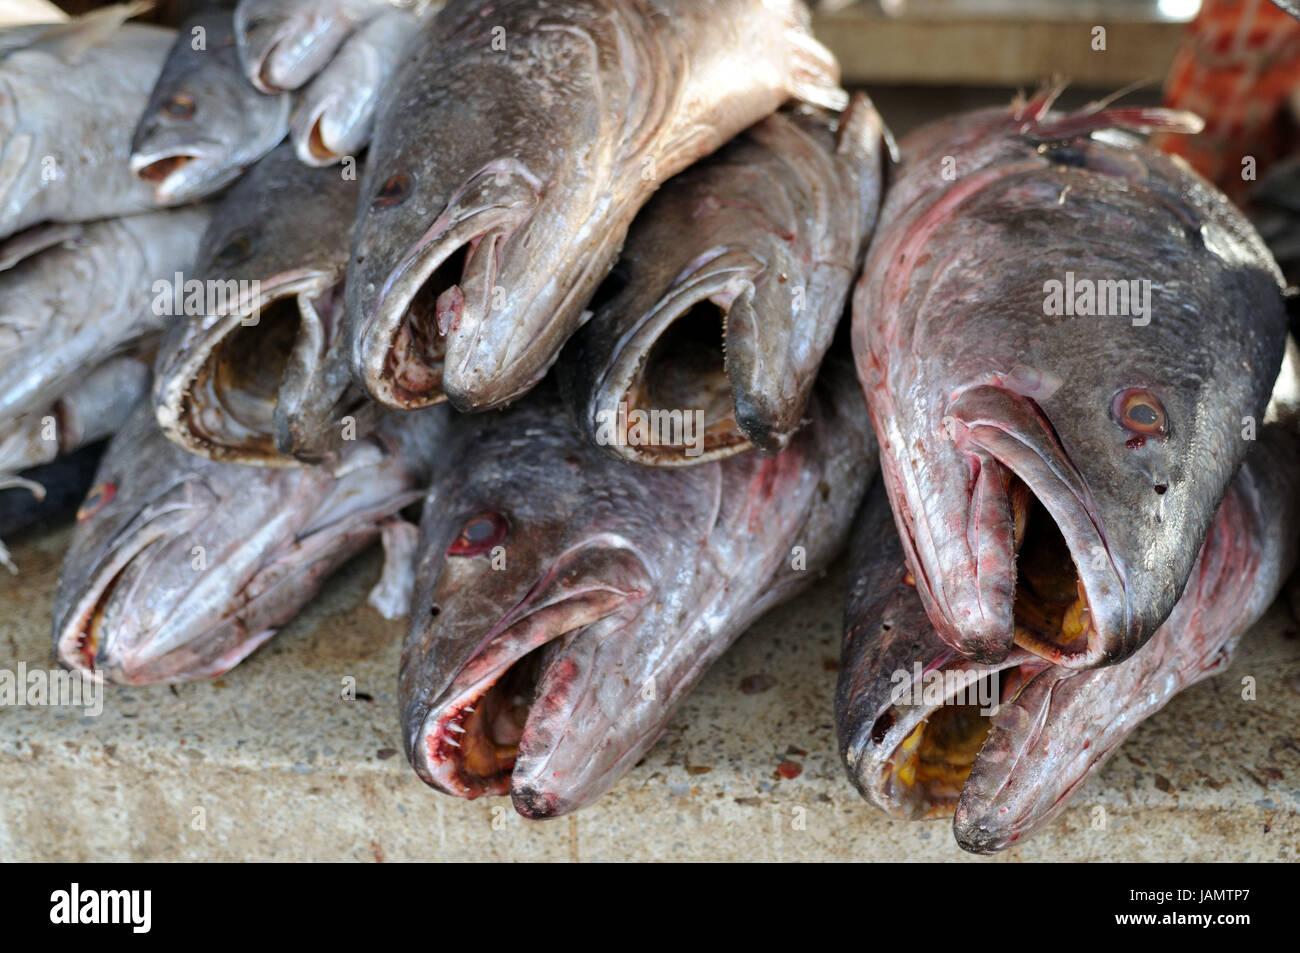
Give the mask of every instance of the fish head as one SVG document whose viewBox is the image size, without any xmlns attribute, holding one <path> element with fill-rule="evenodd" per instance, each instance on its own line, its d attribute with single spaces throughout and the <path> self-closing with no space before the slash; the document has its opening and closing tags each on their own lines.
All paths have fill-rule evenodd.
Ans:
<svg viewBox="0 0 1300 953">
<path fill-rule="evenodd" d="M 928 275 L 914 325 L 873 332 L 878 345 L 896 332 L 912 335 L 910 353 L 891 370 L 893 394 L 867 384 L 878 431 L 893 441 L 882 459 L 923 599 L 941 636 L 972 658 L 994 663 L 1017 645 L 1058 666 L 1088 668 L 1122 661 L 1150 639 L 1178 600 L 1215 511 L 1261 420 L 1282 354 L 1286 329 L 1277 270 L 1258 236 L 1224 198 L 1173 159 L 1120 141 L 1085 141 L 1066 147 L 1018 143 L 1015 161 L 970 173 L 916 225 L 907 241 L 921 242 L 884 282 L 887 286 L 910 268 Z M 910 347 L 874 346 L 858 335 L 859 373 L 875 382 L 874 357 L 893 361 Z M 988 269 L 990 248 L 1034 252 L 1015 269 Z M 864 284 L 884 274 L 869 265 L 858 304 L 873 296 Z"/>
<path fill-rule="evenodd" d="M 181 444 L 215 459 L 272 465 L 319 461 L 342 448 L 349 419 L 354 433 L 364 433 L 378 418 L 351 381 L 342 331 L 348 215 L 357 187 L 331 170 L 301 166 L 287 143 L 270 154 L 227 195 L 201 243 L 194 273 L 203 279 L 195 284 L 205 299 L 196 312 L 172 323 L 164 340 L 154 387 L 160 425 Z"/>
<path fill-rule="evenodd" d="M 236 6 L 234 24 L 239 58 L 247 78 L 258 91 L 268 94 L 297 89 L 308 81 L 326 65 L 363 15 L 377 4 L 363 0 L 318 0 L 312 3 L 292 2 L 285 0 L 245 0 Z"/>
<path fill-rule="evenodd" d="M 453 37 L 429 26 L 417 44 L 442 43 L 435 56 L 414 58 L 396 76 L 389 92 L 398 102 L 377 116 L 354 234 L 347 309 L 355 372 L 378 402 L 401 408 L 419 407 L 446 398 L 462 411 L 482 410 L 509 402 L 540 380 L 566 340 L 586 316 L 582 309 L 612 264 L 623 236 L 619 229 L 604 226 L 608 205 L 617 200 L 608 184 L 620 148 L 587 105 L 597 83 L 592 41 L 555 29 L 516 32 L 509 63 L 548 62 L 545 70 L 502 64 L 486 18 L 476 17 Z M 439 81 L 416 81 L 436 67 Z M 534 111 L 538 102 L 547 103 L 544 118 Z M 438 122 L 435 130 L 421 123 L 421 116 Z"/>
<path fill-rule="evenodd" d="M 265 95 L 250 88 L 240 71 L 228 14 L 223 18 L 205 15 L 186 23 L 132 137 L 130 167 L 135 176 L 152 185 L 159 204 L 176 204 L 211 194 L 243 175 L 245 167 L 274 146 L 287 129 L 290 107 L 288 94 Z M 187 48 L 188 44 L 200 42 L 194 30 L 204 30 L 202 49 Z"/>
<path fill-rule="evenodd" d="M 463 458 L 455 479 L 436 483 L 426 502 L 411 622 L 401 666 L 400 688 L 405 748 L 420 778 L 442 791 L 464 797 L 508 793 L 519 744 L 529 722 L 535 684 L 557 646 L 584 633 L 618 624 L 646 600 L 654 580 L 646 556 L 622 527 L 615 507 L 572 489 L 586 486 L 583 457 L 605 458 L 582 451 L 566 427 L 552 422 L 537 429 L 551 431 L 554 441 L 531 430 L 526 456 L 489 433 Z"/>
<path fill-rule="evenodd" d="M 335 566 L 377 536 L 378 521 L 417 498 L 404 465 L 392 457 L 390 444 L 368 438 L 356 442 L 345 459 L 346 472 L 336 476 L 323 469 L 252 469 L 206 460 L 176 447 L 159 434 L 146 402 L 114 439 L 78 515 L 77 528 L 63 569 L 55 610 L 55 647 L 60 663 L 113 682 L 138 684 L 219 676 L 249 655 L 296 613 Z"/>
</svg>

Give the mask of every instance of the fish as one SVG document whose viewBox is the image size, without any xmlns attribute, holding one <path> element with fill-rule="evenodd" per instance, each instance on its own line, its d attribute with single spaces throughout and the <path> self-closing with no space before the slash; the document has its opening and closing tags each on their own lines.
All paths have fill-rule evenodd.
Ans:
<svg viewBox="0 0 1300 953">
<path fill-rule="evenodd" d="M 341 45 L 354 30 L 389 6 L 388 0 L 239 0 L 235 13 L 235 28 L 239 55 L 247 78 L 259 92 L 273 93 L 300 88 L 320 72 L 331 60 Z"/>
<path fill-rule="evenodd" d="M 411 42 L 418 29 L 418 21 L 412 13 L 397 8 L 381 13 L 349 38 L 331 62 L 311 83 L 304 92 L 294 112 L 290 132 L 299 159 L 306 164 L 320 166 L 337 164 L 346 156 L 355 156 L 368 144 L 382 96 L 407 44 Z"/>
<path fill-rule="evenodd" d="M 472 0 L 453 0 L 424 25 L 388 89 L 374 129 L 357 213 L 345 318 L 355 374 L 376 401 L 405 410 L 448 399 L 461 412 L 495 408 L 516 399 L 542 378 L 567 338 L 588 318 L 587 303 L 613 265 L 634 216 L 659 185 L 793 98 L 838 111 L 848 104 L 833 57 L 809 33 L 807 9 L 797 0 L 662 0 L 650 7 L 639 0 L 506 0 L 486 8 Z"/>
<path fill-rule="evenodd" d="M 26 414 L 43 413 L 83 378 L 90 369 L 158 334 L 170 319 L 172 294 L 165 292 L 192 263 L 211 210 L 203 205 L 150 212 L 85 224 L 38 226 L 0 244 L 0 404 L 0 430 Z"/>
<path fill-rule="evenodd" d="M 43 27 L 20 27 L 6 40 L 7 31 L 0 32 L 0 239 L 42 222 L 82 222 L 146 211 L 159 205 L 151 187 L 131 174 L 128 163 L 131 132 L 146 103 L 175 34 L 172 30 L 92 16 Z"/>
<path fill-rule="evenodd" d="M 690 468 L 632 467 L 592 446 L 570 422 L 550 381 L 504 412 L 459 417 L 453 467 L 431 483 L 421 522 L 410 623 L 400 666 L 399 699 L 405 751 L 418 777 L 442 792 L 466 798 L 509 793 L 519 814 L 534 819 L 562 815 L 594 800 L 639 761 L 704 672 L 760 614 L 806 587 L 837 554 L 874 468 L 874 445 L 848 361 L 840 359 L 840 374 L 828 373 L 810 411 L 813 419 L 780 455 L 742 454 Z"/>
<path fill-rule="evenodd" d="M 158 204 L 172 204 L 212 196 L 243 174 L 244 170 L 277 145 L 288 132 L 291 102 L 289 93 L 264 94 L 251 87 L 245 77 L 235 44 L 233 0 L 202 3 L 183 21 L 143 113 L 138 118 L 131 141 L 130 171 L 152 187 Z"/>
<path fill-rule="evenodd" d="M 340 170 L 302 166 L 287 141 L 268 154 L 221 199 L 197 253 L 194 275 L 207 287 L 222 290 L 222 300 L 169 326 L 160 350 L 153 394 L 158 419 L 168 437 L 191 451 L 217 460 L 267 466 L 291 466 L 320 462 L 344 447 L 348 437 L 365 433 L 381 413 L 353 384 L 346 346 L 340 334 L 351 208 L 356 204 L 357 181 Z"/>
<path fill-rule="evenodd" d="M 152 350 L 147 338 L 133 351 L 112 356 L 98 365 L 86 369 L 60 393 L 52 394 L 49 405 L 0 423 L 0 474 L 13 473 L 53 461 L 61 455 L 110 436 L 120 428 L 134 403 L 149 392 Z"/>
<path fill-rule="evenodd" d="M 961 657 L 936 634 L 911 579 L 883 487 L 875 488 L 854 529 L 842 659 L 836 694 L 836 725 L 842 758 L 849 777 L 864 797 L 894 817 L 909 819 L 952 817 L 957 844 L 974 853 L 991 853 L 1022 842 L 1053 819 L 1137 726 L 1186 688 L 1226 669 L 1242 636 L 1266 611 L 1294 566 L 1300 523 L 1300 445 L 1293 419 L 1266 424 L 1222 501 L 1183 595 L 1164 624 L 1141 650 L 1120 664 L 1089 670 L 1068 669 L 1018 648 L 998 663 L 981 663 Z"/>
<path fill-rule="evenodd" d="M 652 465 L 698 464 L 756 447 L 768 454 L 780 452 L 800 426 L 822 357 L 830 345 L 862 261 L 879 206 L 883 180 L 884 126 L 869 98 L 859 93 L 842 115 L 802 108 L 779 112 L 759 122 L 711 156 L 665 183 L 634 221 L 620 260 L 607 283 L 617 288 L 567 345 L 556 368 L 576 418 L 592 440 L 628 459 Z M 702 410 L 706 437 L 700 446 L 639 445 L 612 423 L 632 414 Z"/>
<path fill-rule="evenodd" d="M 92 484 L 97 465 L 106 445 L 106 441 L 99 441 L 17 474 L 0 474 L 0 539 L 34 526 L 48 526 L 73 513 Z M 16 575 L 19 570 L 4 543 L 0 540 L 0 564 Z"/>
<path fill-rule="evenodd" d="M 1050 111 L 1059 87 L 1007 108 L 964 113 L 920 128 L 907 137 L 853 301 L 853 349 L 880 446 L 882 473 L 920 598 L 941 638 L 971 660 L 996 664 L 1020 647 L 1058 666 L 1088 668 L 1120 662 L 1146 643 L 1169 614 L 1183 589 L 1220 501 L 1251 442 L 1243 437 L 1261 421 L 1282 356 L 1287 328 L 1281 275 L 1259 235 L 1228 200 L 1181 162 L 1144 146 L 1131 132 L 1198 128 L 1196 117 L 1164 110 L 1096 104 L 1068 114 Z"/>
<path fill-rule="evenodd" d="M 55 597 L 53 636 L 56 656 L 63 666 L 107 682 L 129 684 L 185 681 L 222 675 L 256 650 L 309 601 L 337 566 L 389 533 L 404 508 L 419 500 L 448 425 L 443 411 L 396 416 L 350 446 L 335 468 L 250 468 L 198 458 L 169 442 L 156 427 L 148 399 L 137 404 L 124 428 L 112 440 L 80 510 Z M 391 616 L 405 611 L 406 603 L 391 601 L 394 587 L 387 568 L 371 603 Z M 395 572 L 413 579 L 409 547 L 397 547 L 398 558 L 409 560 Z"/>
</svg>

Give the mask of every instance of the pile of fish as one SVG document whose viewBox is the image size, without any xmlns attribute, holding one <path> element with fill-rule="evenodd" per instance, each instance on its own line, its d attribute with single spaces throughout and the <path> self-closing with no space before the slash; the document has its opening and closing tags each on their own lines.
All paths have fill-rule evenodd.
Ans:
<svg viewBox="0 0 1300 953">
<path fill-rule="evenodd" d="M 386 563 L 369 601 L 383 616 L 410 618 L 399 674 L 400 720 L 409 763 L 427 784 L 460 798 L 507 794 L 524 817 L 551 818 L 590 804 L 642 758 L 707 669 L 761 613 L 802 590 L 847 552 L 849 587 L 835 716 L 844 767 L 863 797 L 897 818 L 953 817 L 956 841 L 973 852 L 1002 850 L 1048 822 L 1137 725 L 1185 687 L 1220 671 L 1291 572 L 1300 528 L 1300 432 L 1281 271 L 1245 215 L 1185 165 L 1146 145 L 1146 133 L 1197 132 L 1195 115 L 1101 103 L 1068 113 L 1053 108 L 1060 89 L 922 126 L 896 145 L 867 97 L 847 95 L 799 0 L 448 0 L 244 0 L 191 3 L 178 31 L 128 22 L 142 4 L 108 7 L 79 20 L 0 33 L 0 534 L 80 504 L 55 601 L 53 647 L 60 664 L 110 682 L 138 684 L 220 676 L 274 636 L 352 554 L 382 541 Z"/>
</svg>

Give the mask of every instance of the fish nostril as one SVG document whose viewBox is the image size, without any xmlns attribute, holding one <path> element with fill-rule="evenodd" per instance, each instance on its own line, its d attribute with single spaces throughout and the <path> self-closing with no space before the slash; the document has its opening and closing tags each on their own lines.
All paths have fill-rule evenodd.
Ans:
<svg viewBox="0 0 1300 953">
<path fill-rule="evenodd" d="M 434 603 L 430 610 L 430 617 L 437 617 L 440 613 L 440 607 Z"/>
<path fill-rule="evenodd" d="M 1167 491 L 1168 485 L 1163 483 L 1159 483 L 1154 485 L 1154 489 L 1157 494 L 1162 495 Z"/>
</svg>

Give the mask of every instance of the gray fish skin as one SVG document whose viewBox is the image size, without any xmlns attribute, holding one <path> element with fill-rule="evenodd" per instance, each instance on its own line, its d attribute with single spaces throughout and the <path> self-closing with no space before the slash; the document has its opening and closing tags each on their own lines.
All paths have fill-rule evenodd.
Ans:
<svg viewBox="0 0 1300 953">
<path fill-rule="evenodd" d="M 169 319 L 156 305 L 156 282 L 173 282 L 176 273 L 189 269 L 212 210 L 202 205 L 70 226 L 52 226 L 17 236 L 0 248 L 0 255 L 10 266 L 0 273 L 0 420 L 13 420 L 31 412 L 43 412 L 78 381 L 88 368 L 160 331 Z"/>
<path fill-rule="evenodd" d="M 615 274 L 623 286 L 572 339 L 557 365 L 577 419 L 590 436 L 620 455 L 647 465 L 698 464 L 756 447 L 769 454 L 781 450 L 800 426 L 819 366 L 843 314 L 878 212 L 883 174 L 883 124 L 869 99 L 859 93 L 842 115 L 793 109 L 760 121 L 715 154 L 666 183 L 634 221 Z M 686 453 L 684 448 L 601 441 L 602 422 L 616 418 L 621 405 L 647 410 L 704 409 L 707 436 L 701 453 Z M 687 338 L 674 350 L 671 332 L 708 334 L 708 338 Z"/>
<path fill-rule="evenodd" d="M 763 611 L 791 596 L 816 577 L 839 550 L 875 464 L 874 447 L 850 373 L 844 372 L 815 399 L 811 422 L 778 457 L 744 454 L 697 467 L 673 469 L 628 466 L 593 447 L 568 425 L 550 384 L 499 416 L 461 418 L 456 471 L 434 481 L 425 503 L 412 609 L 398 688 L 405 748 L 418 776 L 441 791 L 467 798 L 510 792 L 517 810 L 531 819 L 560 815 L 588 803 L 613 785 L 656 741 L 676 708 L 709 666 Z M 794 567 L 801 546 L 804 568 Z"/>
<path fill-rule="evenodd" d="M 82 511 L 63 568 L 55 601 L 53 637 L 59 663 L 112 682 L 139 684 L 214 677 L 230 669 L 268 639 L 311 598 L 334 569 L 379 538 L 382 525 L 420 497 L 446 430 L 447 416 L 439 411 L 397 418 L 351 445 L 336 468 L 254 469 L 204 460 L 169 443 L 157 429 L 147 400 L 137 406 L 125 428 L 113 439 Z"/>
<path fill-rule="evenodd" d="M 112 435 L 121 427 L 131 409 L 149 391 L 151 351 L 141 341 L 141 349 L 135 353 L 117 355 L 92 368 L 85 369 L 72 384 L 45 407 L 7 421 L 0 428 L 0 474 L 10 473 L 52 461 L 59 455 Z M 47 419 L 54 425 L 47 428 Z"/>
<path fill-rule="evenodd" d="M 0 238 L 42 221 L 80 222 L 143 211 L 158 206 L 150 187 L 136 179 L 128 168 L 130 132 L 143 109 L 175 33 L 171 30 L 126 23 L 104 35 L 88 24 L 81 27 L 94 42 L 63 57 L 57 48 L 38 44 L 8 50 L 0 60 Z M 76 39 L 77 21 L 65 25 L 71 41 Z M 92 98 L 80 95 L 77 90 L 94 90 Z"/>
<path fill-rule="evenodd" d="M 354 386 L 340 329 L 351 210 L 356 202 L 357 182 L 336 168 L 318 169 L 302 165 L 286 142 L 262 160 L 228 192 L 217 207 L 197 255 L 193 276 L 210 283 L 253 282 L 206 313 L 188 316 L 171 323 L 160 351 L 154 393 L 158 422 L 170 438 L 193 452 L 219 460 L 265 466 L 290 466 L 321 461 L 345 447 L 347 417 L 360 435 L 365 433 L 381 413 Z"/>
<path fill-rule="evenodd" d="M 233 2 L 205 4 L 182 24 L 132 138 L 130 168 L 137 177 L 153 186 L 156 201 L 168 205 L 212 195 L 240 176 L 246 168 L 281 142 L 288 129 L 291 102 L 288 94 L 263 95 L 247 83 L 235 44 Z M 200 29 L 202 49 L 194 49 Z"/>
<path fill-rule="evenodd" d="M 1293 568 L 1300 521 L 1300 445 L 1293 420 L 1266 425 L 1220 505 L 1183 595 L 1164 624 L 1140 651 L 1118 665 L 1083 671 L 1054 666 L 1019 648 L 997 664 L 985 665 L 960 658 L 935 632 L 913 587 L 904 582 L 904 557 L 882 490 L 875 493 L 854 531 L 853 574 L 846 610 L 846 633 L 836 701 L 837 732 L 848 775 L 866 798 L 897 818 L 952 817 L 958 845 L 972 852 L 991 853 L 1022 842 L 1052 820 L 1134 729 L 1179 692 L 1229 666 L 1240 636 L 1267 610 Z M 896 671 L 907 675 L 902 684 L 911 686 L 916 662 L 926 671 L 976 678 L 997 672 L 994 714 L 978 714 L 951 694 L 940 705 L 892 700 Z"/>
<path fill-rule="evenodd" d="M 333 165 L 349 155 L 355 155 L 368 144 L 382 97 L 405 49 L 418 33 L 419 21 L 408 10 L 392 9 L 381 13 L 349 38 L 332 61 L 312 82 L 303 94 L 294 112 L 290 132 L 299 159 L 306 164 L 317 166 Z"/>
<path fill-rule="evenodd" d="M 355 373 L 377 401 L 407 409 L 448 399 L 463 412 L 497 407 L 521 395 L 542 378 L 564 342 L 587 318 L 586 304 L 614 262 L 633 217 L 659 185 L 793 97 L 838 110 L 847 104 L 833 59 L 808 33 L 806 9 L 796 0 L 567 0 L 561 3 L 509 0 L 485 8 L 473 0 L 454 0 L 424 27 L 391 85 L 373 135 L 354 235 L 347 313 Z"/>
<path fill-rule="evenodd" d="M 1051 94 L 1009 110 L 978 111 L 928 125 L 908 136 L 854 300 L 854 353 L 882 449 L 882 472 L 926 610 L 944 640 L 970 658 L 997 663 L 1017 644 L 1056 664 L 1084 668 L 1122 661 L 1149 639 L 1179 598 L 1214 513 L 1249 443 L 1241 437 L 1244 418 L 1260 420 L 1282 353 L 1286 325 L 1279 272 L 1258 235 L 1228 200 L 1183 164 L 1137 143 L 1120 129 L 1198 129 L 1196 117 L 1161 110 L 1112 108 L 1064 115 L 1049 113 Z M 1070 275 L 1093 281 L 1149 281 L 1149 312 L 1135 316 L 1047 314 L 1048 281 L 1065 283 Z M 1032 628 L 1017 622 L 1030 572 L 1073 572 L 1086 600 L 1081 636 L 1046 621 Z M 1018 530 L 1048 544 L 1058 530 L 1069 553 L 1038 561 L 1015 557 Z M 946 157 L 955 160 L 954 177 L 945 178 Z"/>
<path fill-rule="evenodd" d="M 235 28 L 240 58 L 246 77 L 262 93 L 275 93 L 302 87 L 328 64 L 344 41 L 357 27 L 390 6 L 386 0 L 240 0 L 235 13 Z"/>
</svg>

